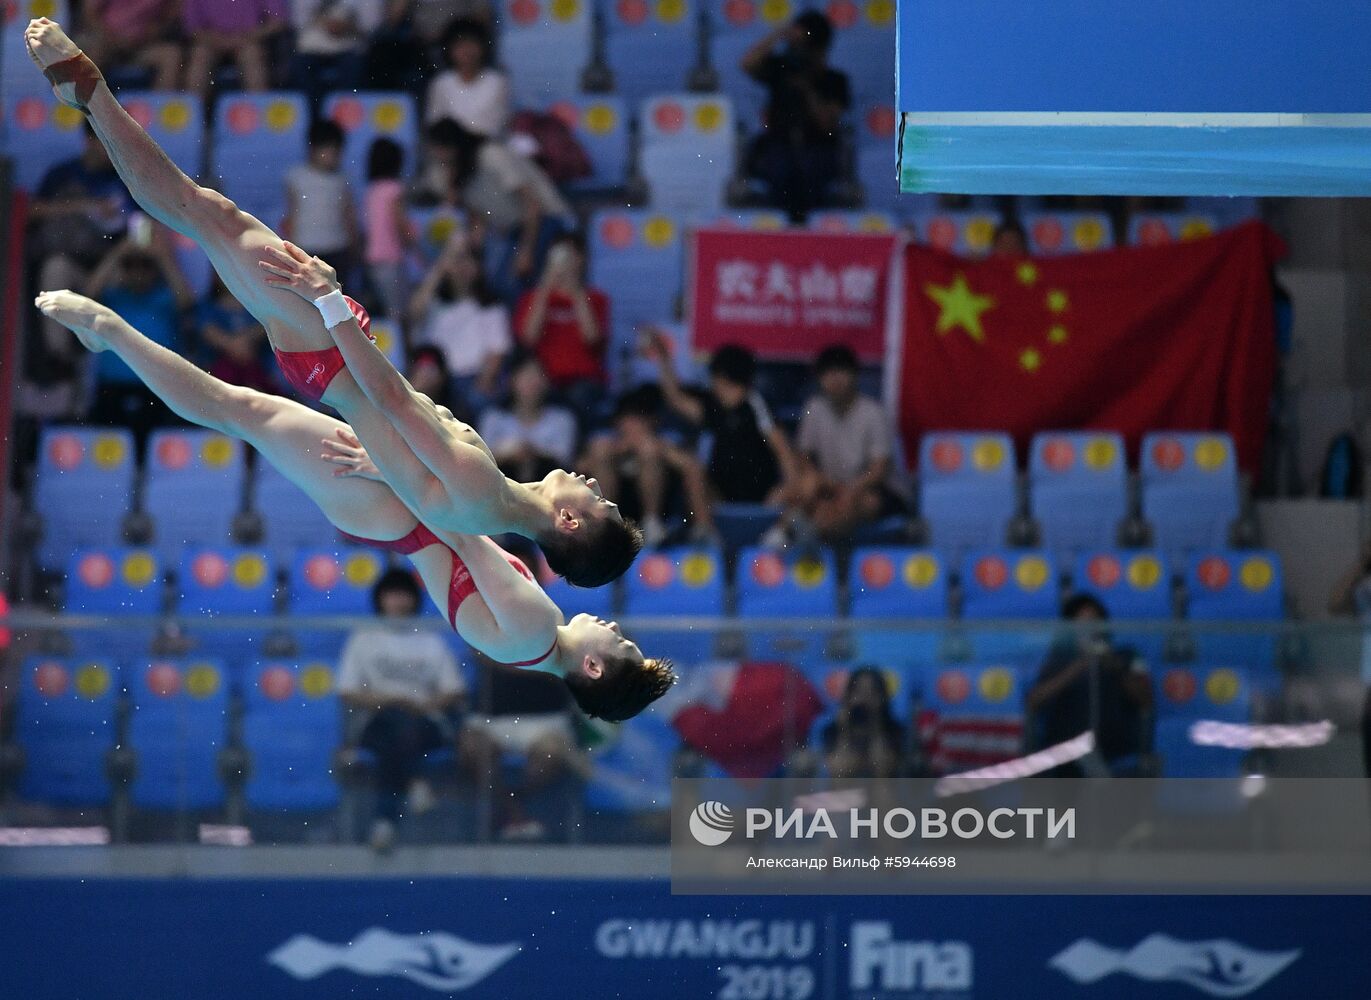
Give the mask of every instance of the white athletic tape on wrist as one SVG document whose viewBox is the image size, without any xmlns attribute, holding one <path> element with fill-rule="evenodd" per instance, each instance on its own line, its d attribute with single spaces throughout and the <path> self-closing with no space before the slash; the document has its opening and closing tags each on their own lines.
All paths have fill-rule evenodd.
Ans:
<svg viewBox="0 0 1371 1000">
<path fill-rule="evenodd" d="M 313 303 L 320 313 L 326 328 L 332 328 L 351 319 L 355 318 L 343 294 L 340 289 L 336 289 L 316 299 Z"/>
</svg>

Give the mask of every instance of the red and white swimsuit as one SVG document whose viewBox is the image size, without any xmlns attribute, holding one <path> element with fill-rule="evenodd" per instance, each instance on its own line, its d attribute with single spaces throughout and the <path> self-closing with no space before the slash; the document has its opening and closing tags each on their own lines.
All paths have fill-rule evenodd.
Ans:
<svg viewBox="0 0 1371 1000">
<path fill-rule="evenodd" d="M 342 536 L 353 543 L 409 556 L 431 545 L 443 545 L 451 554 L 453 563 L 449 585 L 447 615 L 452 628 L 457 631 L 457 614 L 463 602 L 478 591 L 469 569 L 455 551 L 445 544 L 423 524 L 418 524 L 410 533 L 398 540 L 384 541 L 364 538 L 339 531 Z M 509 564 L 529 581 L 536 584 L 536 579 L 524 562 L 514 555 L 496 546 Z M 535 659 L 502 664 L 513 667 L 530 667 L 546 661 L 556 647 L 556 638 L 544 655 Z"/>
<path fill-rule="evenodd" d="M 335 345 L 322 350 L 287 352 L 273 349 L 276 359 L 287 382 L 305 397 L 319 402 L 334 377 L 346 367 L 341 353 Z M 344 299 L 364 333 L 375 342 L 370 333 L 370 318 L 366 309 L 355 300 L 345 295 Z"/>
</svg>

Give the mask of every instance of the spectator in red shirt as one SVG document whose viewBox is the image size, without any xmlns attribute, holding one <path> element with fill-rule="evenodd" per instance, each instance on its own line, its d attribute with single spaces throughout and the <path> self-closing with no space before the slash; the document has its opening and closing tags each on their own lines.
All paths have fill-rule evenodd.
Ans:
<svg viewBox="0 0 1371 1000">
<path fill-rule="evenodd" d="M 584 419 L 593 413 L 604 391 L 606 343 L 609 329 L 609 301 L 604 292 L 585 284 L 586 252 L 583 238 L 576 234 L 564 234 L 551 247 L 539 284 L 519 298 L 514 324 L 521 343 L 537 355 L 552 386 Z"/>
</svg>

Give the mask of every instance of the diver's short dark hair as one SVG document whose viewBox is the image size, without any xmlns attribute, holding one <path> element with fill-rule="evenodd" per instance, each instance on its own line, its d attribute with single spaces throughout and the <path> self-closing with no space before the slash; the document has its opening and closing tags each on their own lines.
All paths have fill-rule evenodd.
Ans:
<svg viewBox="0 0 1371 1000">
<path fill-rule="evenodd" d="M 591 678 L 578 671 L 565 675 L 564 680 L 582 712 L 589 717 L 617 723 L 634 717 L 673 686 L 677 679 L 671 660 L 649 658 L 639 661 L 626 657 L 613 656 L 604 658 L 604 671 L 599 678 Z"/>
<path fill-rule="evenodd" d="M 605 517 L 595 520 L 589 520 L 576 532 L 565 534 L 559 533 L 540 539 L 539 543 L 550 569 L 575 587 L 593 588 L 610 583 L 628 570 L 643 545 L 643 534 L 631 518 L 618 521 Z"/>
</svg>

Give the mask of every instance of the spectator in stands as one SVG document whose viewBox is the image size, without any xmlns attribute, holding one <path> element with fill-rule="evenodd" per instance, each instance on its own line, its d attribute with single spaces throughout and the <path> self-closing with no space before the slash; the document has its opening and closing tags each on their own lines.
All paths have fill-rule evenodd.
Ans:
<svg viewBox="0 0 1371 1000">
<path fill-rule="evenodd" d="M 1050 651 L 1026 697 L 1026 712 L 1035 723 L 1036 741 L 1048 747 L 1073 738 L 1088 730 L 1094 730 L 1097 753 L 1107 766 L 1117 770 L 1126 759 L 1146 750 L 1145 727 L 1149 722 L 1152 703 L 1151 679 L 1146 663 L 1130 648 L 1115 646 L 1105 626 L 1108 611 L 1094 596 L 1078 594 L 1065 601 L 1061 617 L 1077 626 L 1077 630 L 1058 641 Z M 1083 776 L 1088 765 L 1073 763 L 1058 770 L 1063 775 Z"/>
<path fill-rule="evenodd" d="M 267 50 L 270 39 L 286 27 L 287 7 L 285 0 L 237 0 L 229 4 L 218 0 L 182 0 L 183 29 L 191 42 L 186 87 L 207 98 L 213 72 L 222 63 L 231 59 L 236 62 L 240 74 L 242 89 L 249 91 L 265 91 L 270 85 Z"/>
<path fill-rule="evenodd" d="M 520 343 L 537 355 L 552 385 L 582 417 L 594 413 L 604 388 L 606 347 L 609 328 L 609 299 L 602 290 L 586 285 L 586 247 L 580 234 L 567 233 L 559 236 L 547 256 L 545 267 L 537 286 L 523 295 L 516 310 L 515 324 Z"/>
<path fill-rule="evenodd" d="M 769 91 L 764 128 L 751 144 L 746 159 L 748 173 L 766 183 L 773 204 L 787 211 L 793 221 L 802 222 L 809 211 L 823 204 L 830 186 L 839 179 L 841 167 L 839 123 L 851 100 L 848 77 L 826 64 L 833 35 L 833 25 L 822 12 L 810 9 L 758 41 L 742 56 L 740 68 Z"/>
<path fill-rule="evenodd" d="M 217 378 L 234 385 L 243 386 L 274 394 L 278 391 L 265 359 L 266 341 L 265 330 L 231 294 L 216 274 L 210 293 L 198 307 L 196 318 L 200 336 L 209 351 L 208 371 Z"/>
<path fill-rule="evenodd" d="M 529 801 L 534 795 L 575 774 L 584 774 L 587 766 L 584 755 L 577 747 L 570 696 L 566 686 L 547 674 L 495 665 L 478 656 L 479 669 L 478 692 L 459 739 L 459 766 L 487 791 L 496 808 L 495 822 L 502 840 L 539 840 L 548 833 L 544 824 L 529 814 Z M 515 789 L 508 786 L 506 762 L 512 757 L 522 763 L 521 779 Z"/>
<path fill-rule="evenodd" d="M 681 517 L 689 521 L 691 538 L 708 541 L 717 537 L 703 467 L 693 455 L 661 436 L 658 419 L 662 404 L 661 390 L 648 384 L 623 395 L 618 402 L 611 432 L 594 438 L 580 464 L 597 479 L 605 495 L 614 497 L 625 517 L 631 517 L 641 524 L 645 546 L 660 546 L 669 537 L 665 519 Z"/>
<path fill-rule="evenodd" d="M 798 429 L 798 462 L 800 469 L 797 504 L 787 518 L 790 527 L 802 536 L 813 532 L 829 543 L 848 540 L 857 527 L 903 512 L 905 504 L 890 484 L 893 450 L 888 418 L 877 401 L 858 392 L 858 360 L 851 349 L 837 344 L 821 351 L 814 369 L 820 391 L 808 401 Z M 772 537 L 767 543 L 776 544 L 787 539 Z"/>
<path fill-rule="evenodd" d="M 368 282 L 373 294 L 373 308 L 378 314 L 395 319 L 402 318 L 408 303 L 408 283 L 406 271 L 406 250 L 414 241 L 414 226 L 405 209 L 403 185 L 400 181 L 405 154 L 399 144 L 382 136 L 373 142 L 368 155 L 368 182 L 364 195 L 365 260 Z"/>
<path fill-rule="evenodd" d="M 85 286 L 85 294 L 104 303 L 152 340 L 176 352 L 181 310 L 191 307 L 195 299 L 170 250 L 169 240 L 154 234 L 150 220 L 141 216 L 131 236 L 119 242 L 95 269 Z M 131 427 L 142 444 L 152 428 L 170 421 L 170 411 L 112 351 L 98 355 L 96 400 L 91 416 L 97 422 Z"/>
<path fill-rule="evenodd" d="M 402 622 L 418 614 L 421 603 L 420 588 L 409 570 L 394 568 L 383 574 L 373 588 L 373 604 L 380 621 L 350 634 L 342 652 L 339 673 L 339 691 L 345 705 L 364 716 L 359 743 L 376 756 L 377 807 L 369 841 L 374 849 L 385 852 L 392 846 L 407 794 L 410 813 L 420 814 L 432 805 L 432 791 L 418 778 L 423 756 L 444 746 L 455 746 L 458 714 L 466 687 L 452 652 L 437 632 L 405 626 Z"/>
<path fill-rule="evenodd" d="M 527 354 L 513 369 L 509 382 L 509 398 L 505 408 L 488 408 L 480 417 L 479 430 L 501 470 L 507 477 L 523 482 L 537 481 L 554 469 L 571 467 L 576 446 L 577 432 L 576 420 L 570 410 L 547 403 L 549 384 L 538 358 Z"/>
<path fill-rule="evenodd" d="M 464 232 L 455 232 L 410 299 L 408 314 L 415 344 L 436 346 L 444 356 L 459 410 L 474 421 L 481 411 L 498 400 L 503 364 L 512 347 L 508 311 L 489 291 L 478 259 Z"/>
<path fill-rule="evenodd" d="M 369 86 L 375 89 L 410 90 L 417 91 L 439 61 L 434 58 L 448 25 L 458 18 L 473 20 L 489 27 L 494 20 L 489 0 L 387 0 L 380 26 L 373 36 L 367 59 L 367 79 Z"/>
<path fill-rule="evenodd" d="M 504 74 L 492 66 L 492 43 L 489 26 L 475 20 L 459 18 L 449 26 L 444 36 L 443 51 L 449 68 L 436 76 L 429 84 L 424 119 L 429 123 L 444 119 L 452 119 L 471 133 L 489 138 L 496 138 L 503 134 L 508 121 L 510 109 L 509 84 Z"/>
<path fill-rule="evenodd" d="M 1013 219 L 1006 219 L 997 226 L 993 235 L 990 255 L 994 257 L 1009 258 L 1021 258 L 1027 256 L 1029 252 L 1026 232 L 1020 223 Z"/>
<path fill-rule="evenodd" d="M 86 0 L 82 8 L 82 32 L 79 43 L 88 56 L 99 66 L 136 66 L 151 73 L 151 87 L 156 90 L 174 90 L 178 88 L 182 56 L 180 40 L 180 4 L 174 0 Z"/>
<path fill-rule="evenodd" d="M 27 248 L 40 289 L 83 288 L 90 272 L 124 232 L 133 202 L 87 121 L 81 155 L 54 165 L 43 175 L 30 206 Z M 34 336 L 25 346 L 25 378 L 18 404 L 27 413 L 47 419 L 74 416 L 82 407 L 80 372 L 88 355 L 63 326 L 38 316 L 29 327 Z"/>
<path fill-rule="evenodd" d="M 850 672 L 835 719 L 824 727 L 819 738 L 828 775 L 836 779 L 884 779 L 898 776 L 905 770 L 907 743 L 906 729 L 892 713 L 889 687 L 885 675 L 875 668 L 867 666 Z"/>
<path fill-rule="evenodd" d="M 707 465 L 708 479 L 717 499 L 724 502 L 782 504 L 790 497 L 797 470 L 791 445 L 783 430 L 774 423 L 766 403 L 753 388 L 756 360 L 749 350 L 729 344 L 716 351 L 708 366 L 709 392 L 701 395 L 684 389 L 677 380 L 666 335 L 659 331 L 646 334 L 643 347 L 645 354 L 658 365 L 662 390 L 669 407 L 693 426 L 711 434 L 713 441 Z"/>
<path fill-rule="evenodd" d="M 485 246 L 488 260 L 494 260 L 489 272 L 492 288 L 505 302 L 513 304 L 521 293 L 533 286 L 545 251 L 566 230 L 572 217 L 571 208 L 543 170 L 528 158 L 514 151 L 507 143 L 479 136 L 452 122 L 444 138 L 455 143 L 453 188 L 458 192 L 461 204 L 466 208 L 474 239 Z M 557 382 L 556 375 L 549 366 L 549 375 Z"/>
<path fill-rule="evenodd" d="M 1371 778 L 1371 541 L 1363 545 L 1356 561 L 1336 587 L 1330 599 L 1329 610 L 1334 615 L 1355 614 L 1363 628 L 1360 642 L 1361 656 L 1361 676 L 1368 693 L 1363 707 L 1362 730 L 1363 761 L 1366 774 Z"/>
<path fill-rule="evenodd" d="M 309 253 L 325 259 L 337 270 L 340 282 L 346 282 L 352 271 L 356 248 L 359 244 L 359 230 L 351 187 L 341 168 L 344 132 L 336 122 L 318 119 L 309 128 L 307 162 L 292 167 L 286 174 L 286 215 L 281 228 L 282 235 Z"/>
<path fill-rule="evenodd" d="M 368 35 L 377 26 L 379 15 L 376 5 L 355 0 L 297 0 L 292 5 L 292 19 L 295 32 L 295 50 L 291 57 L 288 76 L 289 86 L 306 94 L 312 109 L 316 109 L 325 94 L 337 90 L 356 90 L 360 85 L 363 68 L 363 48 Z"/>
</svg>

